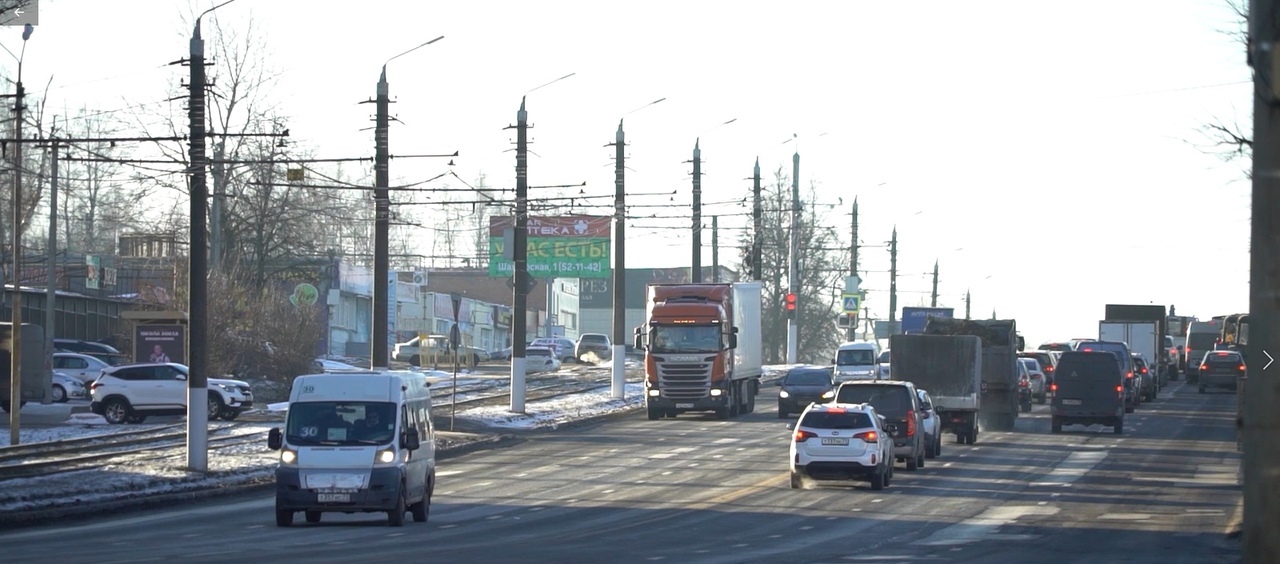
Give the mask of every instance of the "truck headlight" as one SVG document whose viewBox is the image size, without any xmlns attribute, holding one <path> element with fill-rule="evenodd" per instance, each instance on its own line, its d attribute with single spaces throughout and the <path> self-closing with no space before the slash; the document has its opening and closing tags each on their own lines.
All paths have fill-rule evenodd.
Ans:
<svg viewBox="0 0 1280 564">
<path fill-rule="evenodd" d="M 722 395 L 722 390 L 718 389 L 712 389 L 709 394 L 713 397 L 717 397 Z"/>
<path fill-rule="evenodd" d="M 656 397 L 660 395 L 660 391 L 657 389 L 650 389 L 649 392 L 649 396 L 654 397 Z"/>
</svg>

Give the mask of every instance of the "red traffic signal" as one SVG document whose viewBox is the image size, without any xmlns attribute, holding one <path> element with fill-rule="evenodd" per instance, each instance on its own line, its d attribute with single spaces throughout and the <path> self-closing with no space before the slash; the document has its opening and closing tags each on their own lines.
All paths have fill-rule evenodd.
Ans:
<svg viewBox="0 0 1280 564">
<path fill-rule="evenodd" d="M 788 293 L 785 297 L 785 307 L 787 311 L 794 312 L 797 308 L 797 298 L 796 294 L 792 293 Z"/>
</svg>

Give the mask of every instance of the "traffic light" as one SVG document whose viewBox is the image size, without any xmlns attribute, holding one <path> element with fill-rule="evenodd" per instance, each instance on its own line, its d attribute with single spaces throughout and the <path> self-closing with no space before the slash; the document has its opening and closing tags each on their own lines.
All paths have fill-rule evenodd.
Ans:
<svg viewBox="0 0 1280 564">
<path fill-rule="evenodd" d="M 794 293 L 787 293 L 785 296 L 785 309 L 788 317 L 794 317 L 797 309 L 797 295 Z"/>
</svg>

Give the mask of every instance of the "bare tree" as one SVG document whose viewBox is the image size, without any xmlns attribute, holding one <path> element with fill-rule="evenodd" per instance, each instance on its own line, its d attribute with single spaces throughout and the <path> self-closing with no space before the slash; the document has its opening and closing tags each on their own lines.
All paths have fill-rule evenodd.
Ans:
<svg viewBox="0 0 1280 564">
<path fill-rule="evenodd" d="M 841 340 L 841 334 L 835 326 L 836 300 L 833 291 L 843 272 L 841 256 L 826 249 L 839 248 L 835 230 L 825 226 L 817 206 L 814 185 L 810 184 L 807 204 L 803 203 L 799 239 L 803 255 L 798 303 L 799 326 L 798 361 L 805 363 L 826 363 Z M 790 177 L 780 166 L 773 174 L 773 182 L 765 187 L 762 194 L 762 262 L 761 269 L 763 286 L 762 313 L 764 359 L 766 363 L 779 363 L 785 358 L 787 320 L 783 302 L 789 286 L 790 236 L 792 200 Z M 741 272 L 750 272 L 753 231 L 749 229 L 742 234 L 739 245 Z"/>
<path fill-rule="evenodd" d="M 1234 119 L 1230 120 L 1217 117 L 1213 117 L 1198 128 L 1202 139 L 1191 143 L 1203 152 L 1217 156 L 1227 163 L 1241 163 L 1243 175 L 1251 179 L 1252 169 L 1252 144 L 1251 131 Z M 1233 27 L 1218 31 L 1243 48 L 1248 48 L 1248 4 L 1246 0 L 1225 0 L 1226 4 L 1234 15 Z"/>
<path fill-rule="evenodd" d="M 294 297 L 288 283 L 267 285 L 257 288 L 239 282 L 253 275 L 237 272 L 234 267 L 211 275 L 209 291 L 210 324 L 209 333 L 210 369 L 212 374 L 230 374 L 247 378 L 264 377 L 282 383 L 289 382 L 295 376 L 309 372 L 319 343 L 324 336 L 322 313 L 323 301 L 316 300 L 319 296 Z"/>
</svg>

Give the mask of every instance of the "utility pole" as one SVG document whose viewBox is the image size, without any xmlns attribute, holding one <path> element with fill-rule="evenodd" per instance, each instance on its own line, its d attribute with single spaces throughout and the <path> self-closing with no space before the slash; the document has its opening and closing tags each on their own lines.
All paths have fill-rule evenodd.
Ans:
<svg viewBox="0 0 1280 564">
<path fill-rule="evenodd" d="M 614 262 L 612 276 L 613 320 L 611 398 L 616 399 L 625 398 L 625 355 L 627 339 L 625 317 L 625 137 L 622 120 L 620 119 L 613 146 L 615 147 L 615 199 Z"/>
<path fill-rule="evenodd" d="M 788 320 L 787 345 L 787 364 L 794 364 L 798 362 L 798 324 L 801 308 L 799 304 L 800 296 L 801 277 L 799 272 L 800 264 L 799 248 L 801 221 L 799 189 L 799 168 L 800 158 L 797 150 L 793 156 L 793 173 L 791 226 L 790 239 L 789 292 L 796 294 L 797 299 L 796 310 Z"/>
<path fill-rule="evenodd" d="M 933 272 L 931 302 L 931 307 L 937 308 L 938 291 L 939 275 L 938 262 L 936 259 Z"/>
<path fill-rule="evenodd" d="M 965 319 L 967 320 L 971 319 L 970 315 L 970 311 L 971 295 L 969 290 L 966 290 L 965 299 Z"/>
<path fill-rule="evenodd" d="M 863 334 L 863 341 L 868 340 L 868 335 L 871 325 L 871 320 L 869 314 L 869 307 L 864 307 L 863 310 L 864 317 Z"/>
<path fill-rule="evenodd" d="M 9 395 L 10 435 L 10 445 L 20 445 L 20 411 L 22 403 L 21 362 L 22 297 L 21 293 L 22 223 L 22 180 L 23 176 L 22 143 L 15 143 L 13 164 L 14 180 L 12 199 L 12 239 L 11 246 L 13 257 L 13 293 L 11 301 L 11 319 L 12 325 L 10 351 L 10 391 Z M 20 59 L 14 109 L 15 139 L 22 140 L 22 128 L 24 117 L 24 100 L 25 92 L 21 77 L 21 61 Z"/>
<path fill-rule="evenodd" d="M 712 282 L 719 284 L 719 255 L 718 226 L 718 216 L 712 216 Z"/>
<path fill-rule="evenodd" d="M 223 172 L 227 165 L 220 162 L 214 164 L 214 191 L 211 197 L 209 234 L 210 242 L 210 269 L 216 273 L 222 271 L 223 247 L 223 220 L 226 190 L 225 181 L 226 176 Z M 215 157 L 220 161 L 225 159 L 225 139 L 214 143 Z"/>
<path fill-rule="evenodd" d="M 1253 70 L 1254 121 L 1251 205 L 1250 309 L 1252 335 L 1247 348 L 1249 359 L 1241 427 L 1243 450 L 1243 507 L 1242 548 L 1243 560 L 1246 564 L 1280 562 L 1280 506 L 1275 493 L 1280 490 L 1280 446 L 1274 439 L 1280 431 L 1280 413 L 1273 408 L 1280 399 L 1280 367 L 1271 366 L 1270 358 L 1280 354 L 1267 351 L 1266 346 L 1277 347 L 1273 328 L 1280 318 L 1277 306 L 1278 262 L 1276 242 L 1280 237 L 1280 223 L 1274 219 L 1280 208 L 1280 177 L 1275 173 L 1280 166 L 1280 85 L 1273 73 L 1278 64 L 1274 59 L 1280 38 L 1280 7 L 1275 0 L 1252 0 L 1249 4 L 1248 61 Z"/>
<path fill-rule="evenodd" d="M 762 191 L 759 161 L 758 156 L 754 165 L 753 182 L 753 225 L 752 268 L 751 280 L 762 281 L 763 242 L 762 207 Z"/>
<path fill-rule="evenodd" d="M 208 418 L 207 361 L 207 273 L 208 248 L 206 234 L 206 211 L 207 201 L 206 170 L 207 166 L 205 121 L 206 117 L 204 44 L 201 34 L 201 24 L 198 16 L 190 42 L 189 113 L 190 139 L 189 143 L 190 181 L 189 284 L 188 323 L 188 382 L 187 451 L 188 469 L 198 472 L 207 472 Z"/>
<path fill-rule="evenodd" d="M 524 414 L 525 406 L 526 347 L 527 319 L 527 294 L 531 286 L 527 268 L 527 201 L 528 195 L 527 172 L 527 113 L 523 96 L 517 115 L 516 174 L 516 206 L 515 210 L 512 254 L 513 258 L 513 328 L 510 411 Z"/>
<path fill-rule="evenodd" d="M 897 297 L 896 282 L 897 271 L 896 267 L 897 251 L 897 246 L 896 225 L 893 230 L 890 245 L 891 266 L 890 271 L 889 321 L 891 327 L 892 333 L 899 333 L 894 327 L 896 316 Z"/>
<path fill-rule="evenodd" d="M 378 372 L 385 371 L 389 368 L 389 298 L 389 239 L 390 217 L 389 186 L 389 86 L 386 79 L 386 65 L 384 64 L 376 87 L 375 144 L 375 219 L 373 292 L 371 340 L 371 369 Z"/>
<path fill-rule="evenodd" d="M 693 192 L 692 197 L 692 225 L 693 229 L 692 240 L 693 250 L 691 268 L 691 281 L 696 284 L 702 282 L 701 267 L 701 168 L 700 140 L 695 140 L 692 163 L 693 168 L 692 179 Z"/>
<path fill-rule="evenodd" d="M 57 247 L 57 200 L 58 190 L 60 146 L 57 137 L 51 133 L 51 164 L 47 261 L 46 297 L 44 327 L 45 359 L 51 367 L 53 361 L 56 315 L 56 296 L 57 276 L 56 269 Z"/>
<path fill-rule="evenodd" d="M 850 276 L 858 277 L 858 251 L 859 247 L 858 240 L 858 205 L 856 196 L 852 206 L 852 223 L 851 250 Z M 855 323 L 850 323 L 847 340 L 851 341 L 855 340 L 857 327 Z"/>
</svg>

